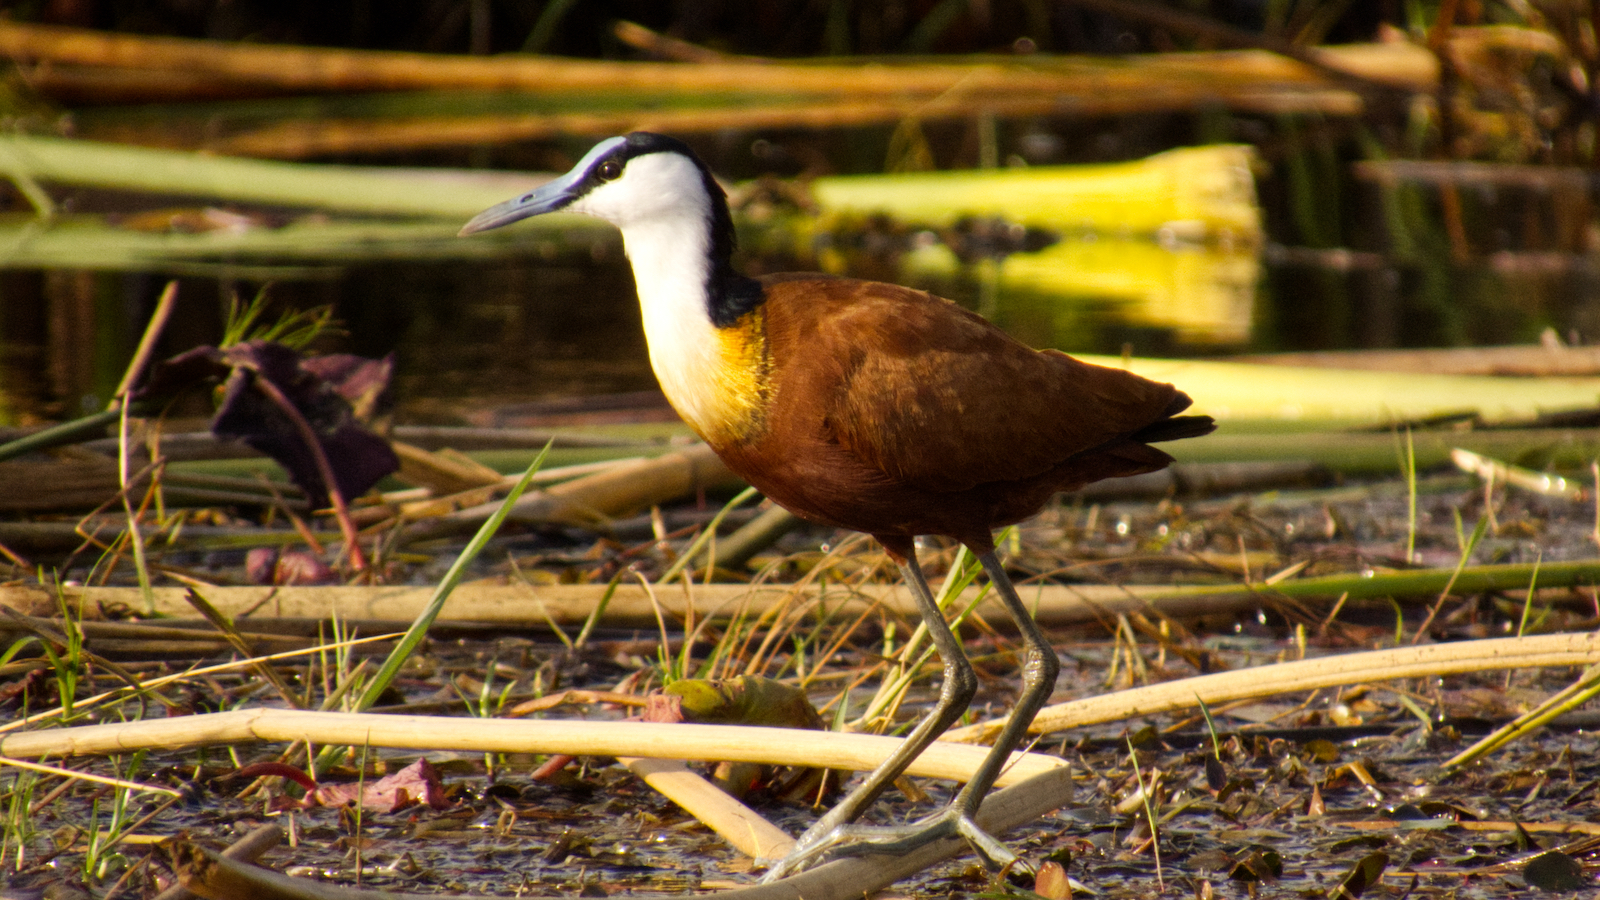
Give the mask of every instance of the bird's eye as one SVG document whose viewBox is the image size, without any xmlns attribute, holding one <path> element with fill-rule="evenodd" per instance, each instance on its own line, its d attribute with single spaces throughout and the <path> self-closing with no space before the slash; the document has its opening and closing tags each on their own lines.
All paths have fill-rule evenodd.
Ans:
<svg viewBox="0 0 1600 900">
<path fill-rule="evenodd" d="M 600 180 L 605 181 L 612 181 L 618 178 L 622 173 L 622 164 L 615 160 L 607 160 L 602 162 L 597 170 L 597 175 Z"/>
</svg>

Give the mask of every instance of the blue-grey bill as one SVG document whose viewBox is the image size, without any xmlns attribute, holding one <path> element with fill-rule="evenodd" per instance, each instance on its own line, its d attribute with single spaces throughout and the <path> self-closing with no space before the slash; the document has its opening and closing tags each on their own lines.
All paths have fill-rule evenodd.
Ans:
<svg viewBox="0 0 1600 900">
<path fill-rule="evenodd" d="M 570 173 L 533 190 L 496 205 L 476 215 L 463 226 L 458 234 L 463 236 L 498 228 L 526 218 L 557 210 L 572 202 L 577 197 L 571 190 L 573 180 Z"/>
<path fill-rule="evenodd" d="M 458 234 L 464 236 L 501 227 L 529 217 L 560 210 L 578 198 L 585 190 L 583 182 L 598 159 L 610 152 L 625 139 L 619 137 L 608 139 L 597 144 L 567 173 L 529 192 L 501 203 L 478 214 L 462 227 Z"/>
</svg>

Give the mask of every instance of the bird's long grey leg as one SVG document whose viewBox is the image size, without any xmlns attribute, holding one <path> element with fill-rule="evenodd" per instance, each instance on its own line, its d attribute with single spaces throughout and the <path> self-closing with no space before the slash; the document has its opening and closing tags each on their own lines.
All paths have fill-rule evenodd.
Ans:
<svg viewBox="0 0 1600 900">
<path fill-rule="evenodd" d="M 841 837 L 858 838 L 859 842 L 840 848 L 842 854 L 904 854 L 941 838 L 961 836 L 990 868 L 1002 868 L 1016 860 L 1015 854 L 976 824 L 975 814 L 1035 716 L 1049 698 L 1059 672 L 1059 660 L 1023 604 L 992 549 L 977 554 L 991 580 L 996 593 L 1020 629 L 1024 647 L 1022 688 L 1014 709 L 991 750 L 958 795 L 941 811 L 912 825 L 891 827 L 839 826 Z"/>
<path fill-rule="evenodd" d="M 1059 659 L 1019 596 L 994 551 L 977 554 L 996 593 L 1018 627 L 1024 646 L 1022 670 L 1022 687 L 1015 705 L 989 754 L 950 805 L 961 812 L 958 831 L 983 855 L 993 863 L 1004 864 L 1015 857 L 996 842 L 993 847 L 983 846 L 984 842 L 994 840 L 970 823 L 1015 749 L 1020 744 L 1033 720 L 1050 698 L 1060 670 Z"/>
<path fill-rule="evenodd" d="M 913 552 L 896 561 L 943 663 L 943 682 L 937 703 L 908 736 L 899 748 L 832 809 L 809 828 L 797 841 L 794 850 L 773 866 L 762 880 L 769 883 L 807 865 L 824 852 L 852 836 L 847 827 L 935 740 L 964 713 L 976 690 L 976 676 L 959 643 L 951 631 L 935 601 Z"/>
</svg>

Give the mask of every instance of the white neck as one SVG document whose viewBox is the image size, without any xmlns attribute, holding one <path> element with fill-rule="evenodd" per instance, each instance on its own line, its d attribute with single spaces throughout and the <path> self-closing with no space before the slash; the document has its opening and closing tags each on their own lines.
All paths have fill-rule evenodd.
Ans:
<svg viewBox="0 0 1600 900">
<path fill-rule="evenodd" d="M 704 174 L 692 160 L 675 153 L 651 153 L 630 160 L 622 177 L 594 188 L 571 206 L 572 210 L 602 217 L 620 228 L 635 278 L 652 366 L 670 403 L 699 434 L 708 436 L 726 431 L 730 405 L 724 343 L 711 316 L 707 279 L 711 271 L 712 198 L 707 193 Z"/>
<path fill-rule="evenodd" d="M 721 402 L 717 390 L 721 345 L 711 320 L 707 283 L 710 266 L 708 227 L 704 216 L 690 215 L 653 219 L 623 226 L 623 238 L 635 279 L 652 367 L 669 401 L 689 423 L 703 434 L 715 427 Z"/>
</svg>

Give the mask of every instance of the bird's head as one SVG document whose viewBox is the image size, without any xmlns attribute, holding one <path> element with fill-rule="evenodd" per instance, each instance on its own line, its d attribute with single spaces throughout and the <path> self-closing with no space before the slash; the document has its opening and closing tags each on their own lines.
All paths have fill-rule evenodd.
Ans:
<svg viewBox="0 0 1600 900">
<path fill-rule="evenodd" d="M 725 194 L 687 145 L 668 136 L 636 131 L 625 136 L 610 138 L 594 146 L 569 172 L 533 190 L 506 201 L 478 214 L 461 229 L 462 236 L 496 228 L 533 216 L 563 210 L 594 215 L 627 230 L 631 225 L 696 216 L 705 222 L 715 218 L 719 210 L 726 217 Z"/>
</svg>

